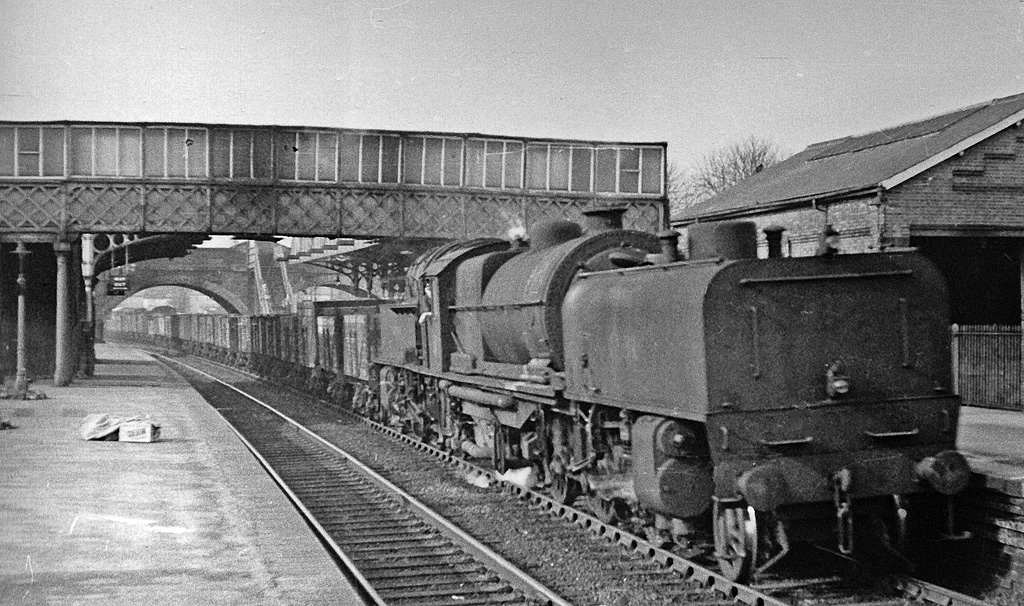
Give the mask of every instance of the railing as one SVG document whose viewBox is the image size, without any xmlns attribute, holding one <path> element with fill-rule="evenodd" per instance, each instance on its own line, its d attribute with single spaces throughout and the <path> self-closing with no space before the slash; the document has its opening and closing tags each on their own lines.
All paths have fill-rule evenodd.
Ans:
<svg viewBox="0 0 1024 606">
<path fill-rule="evenodd" d="M 951 328 L 954 388 L 966 405 L 1017 410 L 1024 410 L 1024 403 L 1021 399 L 1021 363 L 1022 335 L 1020 325 L 955 325 Z"/>
</svg>

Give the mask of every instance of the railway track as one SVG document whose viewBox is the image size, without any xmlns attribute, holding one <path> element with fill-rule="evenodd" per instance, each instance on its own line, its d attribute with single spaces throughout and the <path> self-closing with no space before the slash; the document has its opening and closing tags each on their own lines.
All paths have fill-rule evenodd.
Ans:
<svg viewBox="0 0 1024 606">
<path fill-rule="evenodd" d="M 304 515 L 321 540 L 363 589 L 368 604 L 429 606 L 435 604 L 486 605 L 490 604 L 571 606 L 567 602 L 486 547 L 473 539 L 345 452 L 264 403 L 202 371 L 172 360 L 168 363 L 176 369 L 208 399 L 216 402 L 215 407 L 273 476 Z"/>
<path fill-rule="evenodd" d="M 340 426 L 337 411 L 301 404 L 292 391 L 257 382 L 240 371 L 207 361 L 196 364 L 265 399 L 273 399 L 300 422 L 315 429 L 320 441 L 336 443 L 363 426 L 416 447 L 405 453 L 386 452 L 379 444 L 357 444 L 355 449 L 394 481 L 434 507 L 440 507 L 455 523 L 490 546 L 510 544 L 509 528 L 495 528 L 481 522 L 481 511 L 499 512 L 512 528 L 525 528 L 538 552 L 505 557 L 524 560 L 520 565 L 551 588 L 569 602 L 580 606 L 584 604 L 746 604 L 762 606 L 837 604 L 859 604 L 875 606 L 930 604 L 949 606 L 983 606 L 985 602 L 906 576 L 890 576 L 885 583 L 865 583 L 827 569 L 809 575 L 766 576 L 750 586 L 733 583 L 713 571 L 708 563 L 691 561 L 656 547 L 640 537 L 604 523 L 581 510 L 559 504 L 540 493 L 503 482 L 497 475 L 367 419 Z M 352 553 L 386 553 L 393 526 L 420 527 L 423 523 L 407 518 L 391 518 L 346 526 L 336 505 L 310 508 L 309 513 L 327 533 L 358 529 L 369 533 Z M 418 568 L 431 575 L 431 564 L 410 567 L 390 564 L 364 566 L 382 586 L 410 592 Z M 434 490 L 419 485 L 414 478 L 428 473 L 422 452 L 448 462 L 455 480 L 437 495 L 438 481 L 430 480 Z M 323 467 L 333 468 L 340 464 L 327 462 L 307 445 L 315 438 L 307 438 L 289 461 L 304 476 L 303 455 Z M 482 573 L 475 568 L 476 580 L 485 584 L 494 595 L 529 594 L 523 589 L 498 589 L 495 573 Z M 438 603 L 479 603 L 452 599 L 463 586 L 461 580 L 434 593 Z M 461 479 L 469 478 L 479 484 L 501 485 L 506 491 L 469 492 Z M 291 443 L 301 431 L 294 428 L 270 434 L 268 440 Z M 304 482 L 316 498 L 338 488 L 330 483 Z M 591 573 L 595 567 L 606 582 L 596 584 Z M 355 511 L 359 502 L 344 501 L 344 508 Z M 471 494 L 466 502 L 456 494 L 462 491 Z M 429 560 L 440 557 L 436 554 L 424 556 Z"/>
</svg>

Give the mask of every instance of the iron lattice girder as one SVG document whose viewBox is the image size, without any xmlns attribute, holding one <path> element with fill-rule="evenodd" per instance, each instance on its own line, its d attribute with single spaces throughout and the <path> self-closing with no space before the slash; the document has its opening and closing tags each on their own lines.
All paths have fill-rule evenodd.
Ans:
<svg viewBox="0 0 1024 606">
<path fill-rule="evenodd" d="M 124 238 L 121 244 L 112 244 L 106 247 L 97 247 L 94 263 L 94 275 L 98 276 L 102 273 L 116 267 L 151 259 L 182 257 L 208 237 L 201 234 L 179 234 L 171 235 L 161 235 L 136 238 Z"/>
<path fill-rule="evenodd" d="M 440 239 L 386 239 L 367 246 L 343 253 L 306 261 L 304 264 L 327 269 L 346 278 L 353 287 L 359 288 L 360 283 L 365 279 L 367 287 L 366 291 L 372 291 L 374 284 L 388 284 L 397 280 L 404 283 L 405 275 L 411 262 L 424 252 L 442 243 Z"/>
<path fill-rule="evenodd" d="M 613 198 L 586 196 L 452 190 L 432 190 L 401 185 L 387 188 L 288 184 L 242 186 L 230 183 L 88 181 L 30 182 L 0 178 L 0 233 L 97 233 L 154 234 L 182 233 L 257 236 L 261 235 L 347 237 L 364 239 L 393 237 L 458 239 L 480 237 L 505 237 L 510 228 L 552 218 L 576 220 L 591 202 L 623 204 L 626 208 L 625 227 L 655 232 L 664 222 L 666 203 L 664 198 Z"/>
</svg>

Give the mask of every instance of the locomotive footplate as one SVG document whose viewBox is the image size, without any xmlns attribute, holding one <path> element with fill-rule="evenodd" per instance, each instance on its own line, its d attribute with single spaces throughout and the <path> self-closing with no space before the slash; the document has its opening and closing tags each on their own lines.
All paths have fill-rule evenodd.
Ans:
<svg viewBox="0 0 1024 606">
<path fill-rule="evenodd" d="M 899 449 L 895 448 L 762 459 L 732 459 L 716 463 L 714 472 L 716 496 L 726 498 L 741 496 L 758 511 L 772 511 L 787 505 L 836 502 L 836 476 L 849 477 L 839 482 L 843 496 L 853 500 L 897 494 L 929 493 L 947 495 L 954 494 L 966 487 L 970 472 L 963 457 L 954 451 L 948 450 L 935 454 L 935 446 L 926 445 Z"/>
<path fill-rule="evenodd" d="M 966 460 L 953 449 L 957 399 L 939 396 L 868 402 L 860 401 L 826 402 L 799 407 L 724 412 L 708 416 L 708 433 L 715 470 L 715 493 L 720 499 L 741 496 L 757 510 L 766 511 L 803 503 L 834 503 L 837 496 L 854 500 L 890 495 L 928 492 L 949 495 L 965 489 L 970 473 Z"/>
</svg>

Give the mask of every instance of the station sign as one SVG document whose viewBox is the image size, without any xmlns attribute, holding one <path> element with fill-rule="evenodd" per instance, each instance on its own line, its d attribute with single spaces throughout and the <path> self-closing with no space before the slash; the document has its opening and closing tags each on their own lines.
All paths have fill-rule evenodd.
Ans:
<svg viewBox="0 0 1024 606">
<path fill-rule="evenodd" d="M 111 276 L 107 282 L 107 296 L 123 296 L 127 294 L 128 290 L 128 276 Z"/>
</svg>

